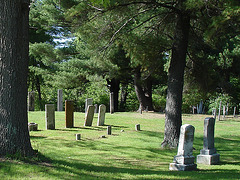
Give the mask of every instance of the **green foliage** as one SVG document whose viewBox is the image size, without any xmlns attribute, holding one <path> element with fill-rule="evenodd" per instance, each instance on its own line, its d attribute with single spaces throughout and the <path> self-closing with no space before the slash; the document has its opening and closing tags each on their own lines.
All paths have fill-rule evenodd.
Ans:
<svg viewBox="0 0 240 180">
<path fill-rule="evenodd" d="M 232 112 L 233 108 L 237 105 L 234 102 L 232 97 L 227 94 L 217 93 L 216 92 L 215 96 L 212 96 L 209 101 L 209 113 L 213 112 L 212 111 L 212 109 L 217 109 L 215 110 L 219 109 L 220 104 L 221 102 L 221 109 L 222 107 L 223 106 L 227 107 L 228 105 L 228 107 Z"/>
</svg>

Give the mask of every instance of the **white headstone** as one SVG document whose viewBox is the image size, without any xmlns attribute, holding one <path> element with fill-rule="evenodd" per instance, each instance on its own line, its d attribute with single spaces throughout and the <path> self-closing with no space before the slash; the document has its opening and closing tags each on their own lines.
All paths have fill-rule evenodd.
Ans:
<svg viewBox="0 0 240 180">
<path fill-rule="evenodd" d="M 193 147 L 194 133 L 195 128 L 191 125 L 187 124 L 181 126 L 180 136 L 179 139 L 178 150 L 177 154 L 174 158 L 173 163 L 170 163 L 169 169 L 171 170 L 180 171 L 186 171 L 195 170 L 197 166 L 198 165 L 194 164 L 194 157 L 192 154 Z"/>
</svg>

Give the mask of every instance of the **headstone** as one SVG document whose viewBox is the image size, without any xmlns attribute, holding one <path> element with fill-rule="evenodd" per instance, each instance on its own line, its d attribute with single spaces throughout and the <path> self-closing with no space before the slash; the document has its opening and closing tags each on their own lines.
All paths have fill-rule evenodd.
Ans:
<svg viewBox="0 0 240 180">
<path fill-rule="evenodd" d="M 112 134 L 111 126 L 108 126 L 107 129 L 107 134 L 110 135 Z"/>
<path fill-rule="evenodd" d="M 38 129 L 38 124 L 36 123 L 28 123 L 28 130 L 31 131 L 37 131 Z"/>
<path fill-rule="evenodd" d="M 212 108 L 212 114 L 214 118 L 215 120 L 216 118 L 217 111 L 215 107 L 213 110 Z"/>
<path fill-rule="evenodd" d="M 234 118 L 236 115 L 236 107 L 234 107 L 233 116 Z"/>
<path fill-rule="evenodd" d="M 46 104 L 45 107 L 45 113 L 46 127 L 47 131 L 49 129 L 54 130 L 55 128 L 55 108 L 54 104 Z"/>
<path fill-rule="evenodd" d="M 169 168 L 170 170 L 181 171 L 185 171 L 196 170 L 197 165 L 195 164 L 194 163 L 194 157 L 192 154 L 193 147 L 194 133 L 195 128 L 191 125 L 187 124 L 181 126 L 180 137 L 179 136 L 178 152 L 176 156 L 175 156 L 172 164 L 171 162 Z"/>
<path fill-rule="evenodd" d="M 204 149 L 200 150 L 200 155 L 197 156 L 197 163 L 210 165 L 219 163 L 220 155 L 216 153 L 216 149 L 214 147 L 214 133 L 215 119 L 213 118 L 206 118 L 204 121 L 204 131 L 203 144 L 203 148 Z"/>
<path fill-rule="evenodd" d="M 135 130 L 138 131 L 140 131 L 140 124 L 136 124 L 135 126 Z"/>
<path fill-rule="evenodd" d="M 192 106 L 192 110 L 193 114 L 197 114 L 197 107 L 196 106 Z"/>
<path fill-rule="evenodd" d="M 221 100 L 220 102 L 219 107 L 218 119 L 220 122 L 221 110 Z"/>
<path fill-rule="evenodd" d="M 63 90 L 62 89 L 58 89 L 58 96 L 57 101 L 58 99 L 57 104 L 57 111 L 63 111 Z"/>
<path fill-rule="evenodd" d="M 35 101 L 35 92 L 33 91 L 29 92 L 28 93 L 28 111 L 34 111 L 35 107 L 34 109 Z"/>
<path fill-rule="evenodd" d="M 223 120 L 225 118 L 226 112 L 226 106 L 223 106 Z"/>
<path fill-rule="evenodd" d="M 106 106 L 102 104 L 102 105 L 99 106 L 99 112 L 98 117 L 97 126 L 103 126 L 105 121 Z"/>
<path fill-rule="evenodd" d="M 89 105 L 85 116 L 85 122 L 84 126 L 92 126 L 93 119 L 94 115 L 94 106 L 93 105 Z"/>
<path fill-rule="evenodd" d="M 112 91 L 110 94 L 110 114 L 113 114 L 114 112 L 114 94 Z"/>
<path fill-rule="evenodd" d="M 76 140 L 81 140 L 81 134 L 76 134 Z"/>
<path fill-rule="evenodd" d="M 226 114 L 227 115 L 228 115 L 229 107 L 229 103 L 227 103 Z"/>
<path fill-rule="evenodd" d="M 65 103 L 65 114 L 66 128 L 73 128 L 74 126 L 74 105 L 73 101 L 66 100 Z"/>
<path fill-rule="evenodd" d="M 96 104 L 95 103 L 94 108 L 95 106 L 94 113 L 98 113 L 98 105 Z"/>
<path fill-rule="evenodd" d="M 87 98 L 85 101 L 85 113 L 86 113 L 89 105 L 93 105 L 93 99 L 91 98 Z"/>
</svg>

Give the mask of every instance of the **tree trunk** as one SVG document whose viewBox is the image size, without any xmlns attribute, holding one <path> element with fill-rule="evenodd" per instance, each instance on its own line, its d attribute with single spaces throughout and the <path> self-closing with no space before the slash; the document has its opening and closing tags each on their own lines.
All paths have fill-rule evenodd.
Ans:
<svg viewBox="0 0 240 180">
<path fill-rule="evenodd" d="M 141 79 L 141 76 L 140 67 L 138 67 L 135 69 L 134 80 L 135 91 L 140 105 L 139 106 L 139 110 L 148 110 L 152 111 L 154 110 L 152 102 L 152 82 L 150 78 L 146 79 L 144 83 Z"/>
<path fill-rule="evenodd" d="M 128 93 L 127 88 L 128 88 L 128 84 L 122 84 L 121 91 L 121 95 L 120 106 L 120 110 L 124 112 L 126 107 L 126 102 Z"/>
<path fill-rule="evenodd" d="M 43 102 L 42 101 L 41 90 L 40 77 L 38 76 L 36 76 L 36 87 L 38 94 L 39 106 L 41 111 L 44 111 L 45 108 Z"/>
<path fill-rule="evenodd" d="M 12 154 L 19 153 L 24 156 L 33 154 L 33 150 L 31 146 L 29 132 L 28 133 L 27 99 L 27 80 L 28 58 L 28 24 L 29 2 L 28 0 L 0 0 L 0 76 L 0 150 L 0 155 Z"/>
<path fill-rule="evenodd" d="M 165 128 L 164 140 L 162 143 L 162 147 L 168 146 L 171 147 L 177 147 L 180 133 L 180 128 L 182 124 L 182 95 L 184 80 L 184 71 L 186 63 L 186 56 L 188 44 L 188 37 L 190 25 L 190 19 L 188 15 L 179 13 L 177 16 L 176 28 L 175 32 L 175 36 L 172 48 L 172 55 L 169 69 L 168 80 L 168 86 L 166 102 Z"/>
<path fill-rule="evenodd" d="M 112 93 L 113 91 L 114 97 L 114 112 L 117 112 L 118 111 L 118 107 L 119 97 L 118 99 L 119 93 L 120 87 L 119 87 L 120 85 L 120 81 L 114 78 L 110 80 L 107 80 L 107 82 L 110 87 L 110 93 Z"/>
</svg>

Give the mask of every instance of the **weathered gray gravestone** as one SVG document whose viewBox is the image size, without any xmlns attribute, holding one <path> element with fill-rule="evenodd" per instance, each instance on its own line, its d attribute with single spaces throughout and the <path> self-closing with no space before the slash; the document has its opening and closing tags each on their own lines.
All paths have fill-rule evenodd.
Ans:
<svg viewBox="0 0 240 180">
<path fill-rule="evenodd" d="M 181 126 L 180 137 L 179 136 L 178 152 L 176 156 L 175 156 L 172 164 L 171 162 L 169 168 L 170 170 L 181 171 L 185 171 L 196 170 L 197 166 L 198 165 L 194 164 L 194 157 L 192 154 L 193 147 L 194 133 L 195 128 L 191 125 L 187 124 Z"/>
<path fill-rule="evenodd" d="M 220 122 L 221 112 L 221 100 L 219 106 L 219 108 L 218 119 Z"/>
<path fill-rule="evenodd" d="M 212 108 L 212 114 L 214 118 L 215 120 L 216 118 L 217 111 L 215 107 L 213 110 Z"/>
<path fill-rule="evenodd" d="M 223 106 L 223 120 L 225 118 L 226 112 L 226 106 Z"/>
<path fill-rule="evenodd" d="M 214 147 L 214 133 L 215 119 L 213 118 L 206 118 L 204 121 L 204 131 L 203 144 L 203 148 L 204 149 L 200 150 L 200 155 L 197 156 L 197 163 L 210 165 L 219 163 L 220 155 L 216 153 L 216 149 Z"/>
<path fill-rule="evenodd" d="M 93 105 L 93 99 L 91 98 L 87 98 L 85 101 L 85 113 L 86 113 L 89 105 Z"/>
<path fill-rule="evenodd" d="M 235 118 L 236 114 L 236 107 L 234 107 L 233 117 L 234 116 Z"/>
<path fill-rule="evenodd" d="M 94 106 L 93 105 L 89 105 L 85 116 L 85 121 L 84 126 L 92 126 L 93 119 L 94 115 Z"/>
<path fill-rule="evenodd" d="M 45 107 L 45 113 L 46 127 L 47 131 L 49 129 L 54 130 L 55 128 L 55 108 L 54 104 L 46 104 Z"/>
<path fill-rule="evenodd" d="M 99 112 L 98 117 L 97 126 L 103 126 L 105 121 L 106 106 L 102 104 L 102 105 L 99 106 Z"/>
<path fill-rule="evenodd" d="M 98 104 L 96 104 L 95 103 L 94 108 L 95 106 L 94 113 L 98 113 Z"/>
<path fill-rule="evenodd" d="M 63 90 L 62 89 L 58 89 L 58 96 L 57 101 L 58 99 L 57 104 L 57 111 L 63 111 Z"/>
<path fill-rule="evenodd" d="M 72 101 L 66 100 L 65 103 L 65 116 L 66 128 L 73 128 L 74 126 L 74 102 Z"/>
<path fill-rule="evenodd" d="M 112 91 L 110 94 L 110 114 L 113 114 L 114 112 L 114 94 Z"/>
<path fill-rule="evenodd" d="M 28 111 L 34 111 L 35 107 L 34 109 L 35 99 L 35 92 L 33 91 L 29 92 L 28 93 Z"/>
</svg>

